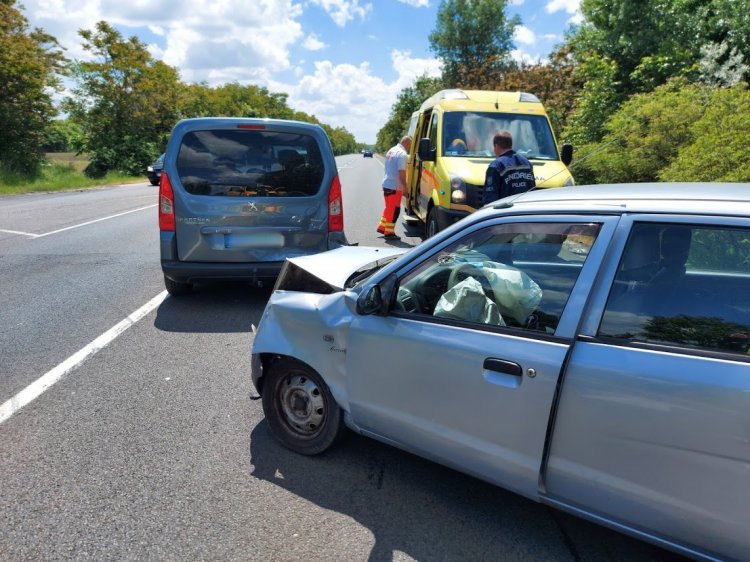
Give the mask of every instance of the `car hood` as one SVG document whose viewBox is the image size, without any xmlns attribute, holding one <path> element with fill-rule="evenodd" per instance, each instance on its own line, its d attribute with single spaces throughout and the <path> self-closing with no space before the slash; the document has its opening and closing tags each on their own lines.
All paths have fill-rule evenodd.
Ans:
<svg viewBox="0 0 750 562">
<path fill-rule="evenodd" d="M 342 290 L 347 286 L 347 282 L 357 274 L 365 271 L 382 267 L 388 258 L 404 253 L 408 248 L 344 246 L 333 250 L 312 255 L 288 258 L 283 266 L 274 290 L 289 290 L 321 293 L 325 294 Z"/>
</svg>

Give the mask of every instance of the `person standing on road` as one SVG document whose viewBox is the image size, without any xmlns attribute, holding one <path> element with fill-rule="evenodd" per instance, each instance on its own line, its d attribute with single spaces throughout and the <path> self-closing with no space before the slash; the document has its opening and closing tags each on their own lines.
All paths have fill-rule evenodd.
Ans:
<svg viewBox="0 0 750 562">
<path fill-rule="evenodd" d="M 508 196 L 525 192 L 535 187 L 535 180 L 532 165 L 527 158 L 512 151 L 512 137 L 509 131 L 500 131 L 493 138 L 493 147 L 496 158 L 487 168 L 482 204 L 483 205 Z"/>
<path fill-rule="evenodd" d="M 384 175 L 382 186 L 385 205 L 377 231 L 385 236 L 385 240 L 398 240 L 401 238 L 395 234 L 395 224 L 400 212 L 401 201 L 406 185 L 406 169 L 408 154 L 411 144 L 411 137 L 405 134 L 398 143 L 386 152 L 384 166 Z"/>
</svg>

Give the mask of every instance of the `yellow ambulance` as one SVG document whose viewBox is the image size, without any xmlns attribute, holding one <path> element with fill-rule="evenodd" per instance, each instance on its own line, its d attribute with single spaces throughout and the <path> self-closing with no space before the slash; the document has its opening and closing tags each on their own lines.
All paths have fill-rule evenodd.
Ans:
<svg viewBox="0 0 750 562">
<path fill-rule="evenodd" d="M 405 194 L 406 221 L 421 221 L 425 226 L 425 235 L 429 237 L 472 212 L 481 206 L 486 170 L 495 157 L 493 147 L 493 137 L 500 130 L 510 131 L 513 139 L 513 149 L 528 158 L 532 162 L 537 188 L 562 187 L 574 185 L 574 180 L 567 166 L 572 160 L 572 145 L 566 144 L 559 150 L 547 115 L 541 102 L 535 95 L 529 93 L 450 89 L 440 91 L 425 101 L 411 119 L 409 133 L 413 139 L 407 167 L 407 190 Z"/>
</svg>

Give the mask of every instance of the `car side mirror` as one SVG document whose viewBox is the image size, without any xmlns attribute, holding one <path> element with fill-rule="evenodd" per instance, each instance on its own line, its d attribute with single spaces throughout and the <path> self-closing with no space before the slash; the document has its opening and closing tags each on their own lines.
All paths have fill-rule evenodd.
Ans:
<svg viewBox="0 0 750 562">
<path fill-rule="evenodd" d="M 568 143 L 565 143 L 562 145 L 561 160 L 567 167 L 572 161 L 573 157 L 573 148 L 572 144 Z"/>
<path fill-rule="evenodd" d="M 418 155 L 421 161 L 436 161 L 436 149 L 431 149 L 431 144 L 429 138 L 422 138 L 419 142 L 418 151 Z"/>
<path fill-rule="evenodd" d="M 377 284 L 370 287 L 365 292 L 361 294 L 357 301 L 356 308 L 358 314 L 365 315 L 376 314 L 386 316 L 390 310 L 395 299 L 398 285 L 398 279 L 395 273 L 390 275 Z"/>
</svg>

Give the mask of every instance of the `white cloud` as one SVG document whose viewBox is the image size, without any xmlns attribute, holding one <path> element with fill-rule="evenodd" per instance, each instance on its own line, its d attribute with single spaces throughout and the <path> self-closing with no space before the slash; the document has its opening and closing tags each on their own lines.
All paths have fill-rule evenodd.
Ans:
<svg viewBox="0 0 750 562">
<path fill-rule="evenodd" d="M 411 58 L 408 52 L 393 50 L 390 57 L 398 78 L 390 83 L 373 74 L 368 62 L 358 66 L 347 64 L 336 65 L 327 60 L 315 62 L 315 72 L 301 78 L 297 84 L 271 83 L 271 90 L 288 92 L 290 105 L 296 109 L 315 115 L 320 120 L 333 126 L 345 126 L 359 141 L 373 143 L 378 130 L 385 124 L 397 95 L 404 88 L 413 84 L 414 80 L 421 75 L 438 76 L 441 69 L 437 60 Z"/>
<path fill-rule="evenodd" d="M 429 0 L 398 0 L 399 2 L 412 6 L 420 8 L 423 7 L 429 7 Z"/>
<path fill-rule="evenodd" d="M 547 60 L 541 59 L 523 51 L 516 49 L 517 50 L 512 50 L 510 54 L 512 59 L 519 63 L 528 64 L 532 65 L 540 63 L 545 63 Z"/>
<path fill-rule="evenodd" d="M 301 45 L 306 49 L 312 51 L 316 51 L 324 49 L 327 45 L 316 36 L 314 33 L 307 36 Z"/>
<path fill-rule="evenodd" d="M 559 11 L 564 11 L 569 14 L 574 14 L 579 11 L 580 4 L 580 0 L 550 0 L 546 6 L 546 11 L 549 13 L 555 13 Z"/>
<path fill-rule="evenodd" d="M 522 25 L 518 25 L 514 31 L 513 38 L 515 42 L 527 45 L 533 45 L 536 41 L 536 37 L 533 31 L 527 27 Z"/>
<path fill-rule="evenodd" d="M 550 0 L 546 6 L 546 11 L 551 14 L 559 11 L 563 11 L 573 16 L 567 20 L 567 25 L 571 25 L 580 24 L 583 20 L 583 16 L 580 10 L 580 4 L 581 0 Z"/>
<path fill-rule="evenodd" d="M 353 20 L 356 16 L 364 20 L 367 14 L 372 11 L 373 7 L 370 2 L 360 6 L 360 0 L 311 0 L 312 4 L 319 6 L 325 10 L 336 24 L 338 27 L 344 27 L 348 21 Z"/>
<path fill-rule="evenodd" d="M 303 9 L 309 9 L 312 2 L 323 8 L 337 25 L 355 18 L 365 18 L 373 6 L 358 0 L 308 0 L 306 6 L 298 0 L 229 0 L 208 3 L 203 0 L 184 0 L 177 11 L 170 0 L 24 0 L 23 12 L 32 27 L 40 27 L 58 38 L 70 58 L 87 59 L 92 55 L 83 51 L 78 29 L 93 30 L 97 22 L 104 20 L 124 31 L 125 37 L 139 32 L 151 55 L 178 69 L 184 82 L 204 81 L 213 86 L 234 82 L 264 86 L 273 92 L 287 92 L 289 107 L 315 115 L 321 120 L 334 126 L 344 126 L 361 142 L 374 142 L 377 132 L 386 121 L 398 93 L 421 75 L 440 76 L 438 60 L 427 58 L 413 58 L 408 51 L 391 50 L 390 57 L 392 78 L 381 78 L 367 62 L 357 64 L 337 64 L 328 60 L 315 61 L 313 70 L 303 60 L 291 58 L 294 46 L 317 52 L 326 46 L 320 30 L 303 30 Z M 427 0 L 408 0 L 410 5 L 421 7 Z"/>
</svg>

